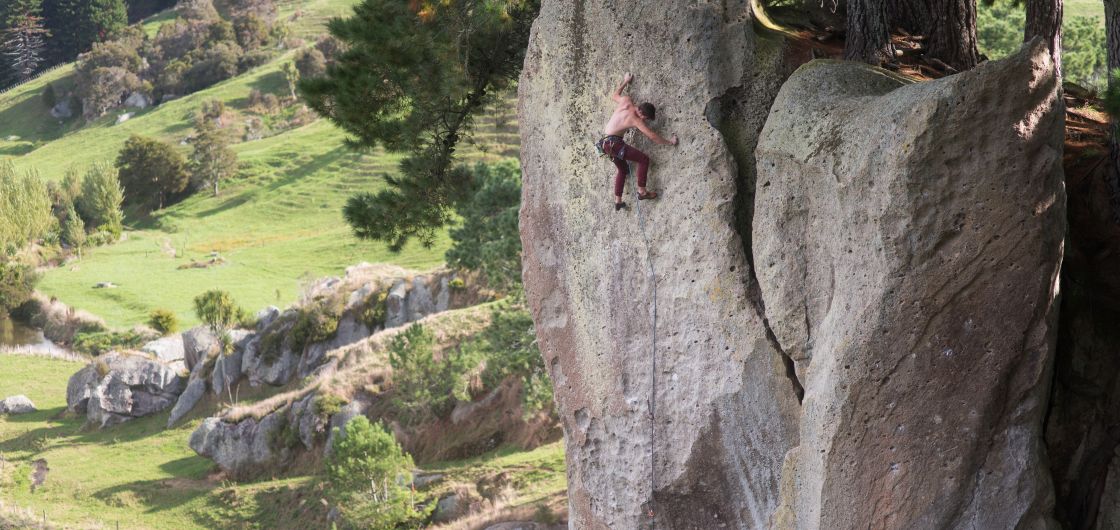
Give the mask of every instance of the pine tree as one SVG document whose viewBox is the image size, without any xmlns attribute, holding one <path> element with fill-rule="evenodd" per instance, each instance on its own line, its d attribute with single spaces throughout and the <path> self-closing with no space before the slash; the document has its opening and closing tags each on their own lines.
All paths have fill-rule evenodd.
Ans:
<svg viewBox="0 0 1120 530">
<path fill-rule="evenodd" d="M 41 15 L 41 0 L 12 0 L 12 4 L 6 7 L 3 16 L 3 27 L 6 27 L 0 39 L 0 55 L 18 81 L 24 81 L 30 78 L 44 61 L 45 38 L 49 33 L 44 26 L 44 20 Z"/>
<path fill-rule="evenodd" d="M 47 29 L 51 30 L 52 37 L 50 41 L 50 60 L 56 63 L 71 61 L 79 54 L 91 49 L 93 43 L 107 40 L 127 26 L 127 8 L 124 0 L 48 0 L 44 5 L 44 12 L 47 22 Z"/>
</svg>

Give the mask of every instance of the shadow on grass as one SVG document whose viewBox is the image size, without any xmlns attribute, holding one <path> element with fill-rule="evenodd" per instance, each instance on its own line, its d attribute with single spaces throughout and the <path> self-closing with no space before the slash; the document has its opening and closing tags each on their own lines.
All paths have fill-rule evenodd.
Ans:
<svg viewBox="0 0 1120 530">
<path fill-rule="evenodd" d="M 193 512 L 193 519 L 202 527 L 216 529 L 233 529 L 254 528 L 289 529 L 330 528 L 327 518 L 328 509 L 322 502 L 324 492 L 316 479 L 302 480 L 298 479 L 246 484 L 218 489 L 207 500 L 206 509 Z"/>
<path fill-rule="evenodd" d="M 107 505 L 112 506 L 142 509 L 145 513 L 157 513 L 176 508 L 210 492 L 213 486 L 205 481 L 174 478 L 157 480 L 139 481 L 102 489 L 93 493 L 92 496 Z"/>
<path fill-rule="evenodd" d="M 212 208 L 195 213 L 195 218 L 203 218 L 218 214 L 243 205 L 251 201 L 257 194 L 253 191 L 246 191 L 226 199 L 220 204 Z"/>
</svg>

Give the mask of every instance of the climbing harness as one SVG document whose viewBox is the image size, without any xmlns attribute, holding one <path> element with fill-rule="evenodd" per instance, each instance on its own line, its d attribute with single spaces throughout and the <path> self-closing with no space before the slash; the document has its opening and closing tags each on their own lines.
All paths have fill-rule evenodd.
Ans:
<svg viewBox="0 0 1120 530">
<path fill-rule="evenodd" d="M 624 160 L 625 154 L 625 149 L 626 145 L 622 136 L 616 135 L 606 135 L 596 142 L 595 145 L 600 157 L 605 157 L 614 160 Z M 614 153 L 615 146 L 621 144 L 622 146 L 618 153 Z"/>
<path fill-rule="evenodd" d="M 655 451 L 656 445 L 656 409 L 657 387 L 657 320 L 658 316 L 657 295 L 657 281 L 649 235 L 646 229 L 645 217 L 642 211 L 640 196 L 637 202 L 637 213 L 639 221 L 639 228 L 642 234 L 646 249 L 649 282 L 652 287 L 652 319 L 651 392 L 650 399 L 648 405 L 650 420 L 650 480 L 649 515 L 652 529 L 656 529 L 656 504 L 655 499 L 656 457 Z M 632 165 L 627 163 L 629 176 L 632 177 Z"/>
</svg>

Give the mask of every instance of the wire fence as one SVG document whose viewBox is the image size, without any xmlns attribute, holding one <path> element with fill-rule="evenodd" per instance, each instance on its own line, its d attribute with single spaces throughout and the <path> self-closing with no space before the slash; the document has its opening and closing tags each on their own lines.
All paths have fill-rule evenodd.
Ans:
<svg viewBox="0 0 1120 530">
<path fill-rule="evenodd" d="M 33 82 L 46 75 L 65 67 L 70 66 L 70 63 L 61 63 L 35 74 L 30 78 L 28 79 L 6 88 L 0 89 L 0 96 L 3 96 L 10 92 L 20 88 L 29 83 Z"/>
</svg>

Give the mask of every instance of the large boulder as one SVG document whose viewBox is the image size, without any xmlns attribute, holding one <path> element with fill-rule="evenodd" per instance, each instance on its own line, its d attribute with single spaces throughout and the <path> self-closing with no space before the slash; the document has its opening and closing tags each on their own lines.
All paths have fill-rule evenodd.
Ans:
<svg viewBox="0 0 1120 530">
<path fill-rule="evenodd" d="M 68 408 L 76 413 L 84 410 L 90 423 L 102 427 L 118 424 L 136 418 L 151 415 L 173 406 L 183 389 L 185 379 L 177 363 L 165 363 L 144 354 L 111 352 L 102 356 L 72 377 L 68 389 Z M 83 383 L 87 386 L 83 389 L 73 388 Z"/>
<path fill-rule="evenodd" d="M 187 367 L 192 370 L 197 364 L 218 353 L 220 349 L 220 343 L 217 337 L 213 333 L 208 326 L 198 326 L 182 333 L 182 340 L 184 348 L 184 357 Z"/>
<path fill-rule="evenodd" d="M 280 433 L 289 428 L 287 414 L 272 413 L 259 420 L 252 418 L 245 419 L 238 423 L 231 423 L 215 417 L 207 418 L 192 434 L 189 440 L 189 446 L 200 455 L 211 459 L 222 469 L 235 478 L 248 478 L 262 473 L 279 469 L 289 460 L 290 450 L 283 442 Z"/>
<path fill-rule="evenodd" d="M 765 528 L 779 503 L 779 475 L 785 453 L 797 444 L 798 394 L 781 351 L 771 341 L 752 287 L 749 254 L 737 223 L 750 217 L 737 207 L 749 203 L 754 146 L 771 102 L 790 69 L 781 38 L 756 34 L 751 2 L 596 2 L 545 0 L 534 27 L 519 87 L 523 180 L 521 220 L 526 293 L 565 429 L 571 528 L 640 528 L 653 510 L 658 528 Z M 632 210 L 614 211 L 611 187 L 614 165 L 596 157 L 593 146 L 613 108 L 609 96 L 628 70 L 639 73 L 629 91 L 635 100 L 658 104 L 657 130 L 680 135 L 680 147 L 657 146 L 636 135 L 629 140 L 651 157 L 650 186 L 663 194 L 654 202 L 630 200 Z"/>
<path fill-rule="evenodd" d="M 1057 282 L 1066 224 L 1062 163 L 1064 113 L 1049 52 L 1040 40 L 1015 55 L 945 79 L 912 85 L 882 70 L 856 62 L 816 61 L 803 66 L 782 86 L 757 147 L 758 187 L 753 231 L 754 259 L 768 319 L 780 346 L 796 363 L 796 373 L 805 390 L 798 447 L 791 451 L 783 472 L 782 508 L 776 519 L 778 528 L 823 529 L 1057 528 L 1052 518 L 1053 494 L 1041 437 L 1057 324 Z"/>
<path fill-rule="evenodd" d="M 38 411 L 32 402 L 27 396 L 21 395 L 16 395 L 0 400 L 0 414 L 15 415 L 31 413 Z"/>
<path fill-rule="evenodd" d="M 177 363 L 181 368 L 188 369 L 185 360 L 185 350 L 183 336 L 180 334 L 174 334 L 149 342 L 140 348 L 144 352 L 152 354 L 159 360 L 164 363 L 173 364 Z"/>
</svg>

